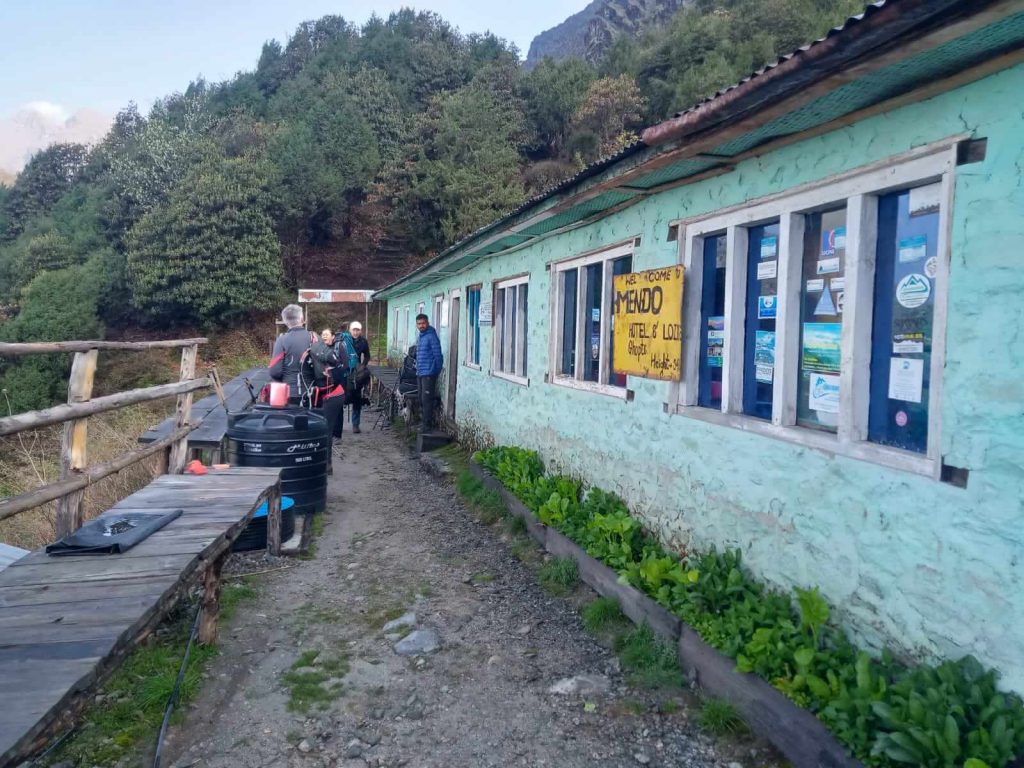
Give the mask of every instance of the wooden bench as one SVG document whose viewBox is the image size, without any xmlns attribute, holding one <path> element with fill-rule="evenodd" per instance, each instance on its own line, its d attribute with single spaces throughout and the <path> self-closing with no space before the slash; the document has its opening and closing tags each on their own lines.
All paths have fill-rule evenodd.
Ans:
<svg viewBox="0 0 1024 768">
<path fill-rule="evenodd" d="M 199 642 L 215 643 L 221 571 L 232 545 L 262 502 L 268 502 L 268 540 L 280 536 L 280 469 L 235 468 L 202 475 L 165 475 L 123 500 L 101 517 L 114 516 L 128 511 L 162 513 L 182 508 L 184 514 L 127 552 L 119 555 L 79 557 L 50 557 L 42 549 L 15 562 L 0 573 L 0 768 L 16 765 L 36 753 L 79 714 L 89 700 L 89 694 L 158 623 L 181 596 L 201 578 L 203 586 Z"/>
</svg>

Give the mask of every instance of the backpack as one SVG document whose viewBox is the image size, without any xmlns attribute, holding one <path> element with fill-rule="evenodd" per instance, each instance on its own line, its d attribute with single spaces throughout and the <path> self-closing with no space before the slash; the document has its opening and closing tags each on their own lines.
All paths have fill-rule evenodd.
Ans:
<svg viewBox="0 0 1024 768">
<path fill-rule="evenodd" d="M 299 364 L 298 385 L 300 397 L 304 401 L 308 400 L 310 405 L 315 405 L 316 395 L 315 390 L 326 386 L 330 383 L 328 374 L 330 367 L 329 361 L 325 358 L 330 349 L 324 345 L 316 335 L 311 333 L 310 345 L 301 355 Z"/>
<path fill-rule="evenodd" d="M 352 337 L 347 331 L 340 334 L 341 342 L 347 357 L 349 370 L 354 371 L 357 366 L 358 358 Z"/>
</svg>

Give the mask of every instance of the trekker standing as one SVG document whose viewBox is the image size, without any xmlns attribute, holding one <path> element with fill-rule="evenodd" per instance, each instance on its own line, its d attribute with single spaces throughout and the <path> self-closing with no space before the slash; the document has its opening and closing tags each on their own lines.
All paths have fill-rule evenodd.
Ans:
<svg viewBox="0 0 1024 768">
<path fill-rule="evenodd" d="M 419 335 L 417 342 L 416 369 L 419 387 L 421 410 L 421 428 L 423 432 L 430 430 L 433 424 L 434 405 L 438 377 L 443 368 L 443 356 L 439 338 L 434 328 L 430 325 L 427 315 L 421 313 L 416 316 L 416 325 Z"/>
<path fill-rule="evenodd" d="M 350 331 L 357 360 L 350 362 L 350 372 L 352 387 L 351 401 L 352 405 L 351 421 L 354 434 L 360 433 L 361 410 L 363 403 L 363 389 L 369 377 L 367 367 L 370 360 L 370 350 L 368 341 L 363 335 L 361 323 L 355 321 L 350 324 Z"/>
<path fill-rule="evenodd" d="M 341 343 L 340 337 L 336 336 L 330 328 L 324 328 L 321 333 L 321 340 L 323 344 L 330 348 L 334 356 L 336 363 L 329 371 L 331 383 L 335 386 L 341 385 L 347 393 L 350 364 L 346 351 Z M 336 408 L 332 407 L 332 418 L 331 423 L 332 435 L 335 441 L 335 445 L 340 449 L 340 442 L 343 434 L 344 414 L 344 399 L 342 395 L 339 400 Z"/>
<path fill-rule="evenodd" d="M 268 366 L 272 380 L 287 383 L 291 400 L 297 403 L 300 396 L 298 379 L 303 355 L 310 347 L 316 337 L 303 327 L 303 309 L 295 304 L 289 304 L 281 311 L 281 317 L 288 330 L 277 338 L 273 348 L 271 361 Z"/>
</svg>

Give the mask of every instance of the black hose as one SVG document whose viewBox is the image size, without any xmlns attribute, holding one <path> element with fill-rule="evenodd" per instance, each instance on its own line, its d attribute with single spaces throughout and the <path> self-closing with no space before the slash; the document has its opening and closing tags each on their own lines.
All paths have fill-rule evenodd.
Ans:
<svg viewBox="0 0 1024 768">
<path fill-rule="evenodd" d="M 202 600 L 199 601 L 188 642 L 175 684 L 167 705 L 157 741 L 153 763 L 153 768 L 160 768 L 161 753 L 167 729 L 175 706 L 179 697 L 181 687 L 186 673 L 191 650 L 198 631 L 202 609 Z"/>
</svg>

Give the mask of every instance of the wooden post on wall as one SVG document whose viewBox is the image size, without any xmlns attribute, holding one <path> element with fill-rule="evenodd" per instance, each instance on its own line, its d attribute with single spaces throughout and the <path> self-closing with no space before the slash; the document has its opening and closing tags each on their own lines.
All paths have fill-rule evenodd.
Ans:
<svg viewBox="0 0 1024 768">
<path fill-rule="evenodd" d="M 172 474 L 181 474 L 184 470 L 187 461 L 188 451 L 188 440 L 186 436 L 170 447 L 167 471 Z M 182 349 L 180 372 L 180 381 L 187 381 L 194 378 L 197 358 L 198 345 L 192 345 Z M 191 417 L 192 393 L 189 392 L 178 396 L 176 406 L 175 429 L 179 429 L 189 423 Z"/>
<path fill-rule="evenodd" d="M 85 469 L 87 465 L 88 418 L 82 418 L 65 422 L 61 450 L 61 479 L 65 479 Z M 74 357 L 69 381 L 68 404 L 88 401 L 91 397 L 97 364 L 98 350 L 93 349 L 86 352 L 77 352 Z M 56 533 L 58 540 L 77 530 L 82 525 L 82 511 L 84 490 L 77 490 L 59 499 L 57 503 L 56 526 Z"/>
</svg>

